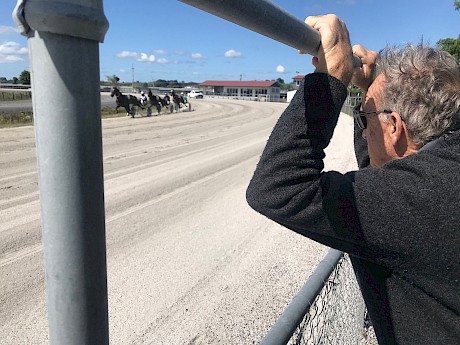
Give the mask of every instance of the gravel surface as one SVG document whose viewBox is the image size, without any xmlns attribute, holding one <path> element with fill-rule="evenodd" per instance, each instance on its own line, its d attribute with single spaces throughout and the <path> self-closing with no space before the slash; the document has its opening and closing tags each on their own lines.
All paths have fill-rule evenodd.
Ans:
<svg viewBox="0 0 460 345">
<path fill-rule="evenodd" d="M 252 211 L 245 201 L 245 190 L 271 129 L 286 105 L 279 103 L 265 103 L 231 100 L 206 99 L 192 101 L 192 111 L 151 117 L 103 119 L 103 131 L 110 331 L 111 344 L 255 344 L 259 342 L 309 276 L 328 249 L 281 227 Z M 0 287 L 0 336 L 2 344 L 47 344 L 47 326 L 39 201 L 33 127 L 0 129 Z M 352 147 L 352 118 L 342 114 L 326 157 L 326 169 L 345 171 L 356 168 Z"/>
</svg>

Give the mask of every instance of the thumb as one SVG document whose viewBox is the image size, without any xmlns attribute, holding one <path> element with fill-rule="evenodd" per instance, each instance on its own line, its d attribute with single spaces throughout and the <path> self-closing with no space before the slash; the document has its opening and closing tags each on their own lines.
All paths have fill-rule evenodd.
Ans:
<svg viewBox="0 0 460 345">
<path fill-rule="evenodd" d="M 312 57 L 312 63 L 315 68 L 318 66 L 319 62 L 318 57 Z"/>
</svg>

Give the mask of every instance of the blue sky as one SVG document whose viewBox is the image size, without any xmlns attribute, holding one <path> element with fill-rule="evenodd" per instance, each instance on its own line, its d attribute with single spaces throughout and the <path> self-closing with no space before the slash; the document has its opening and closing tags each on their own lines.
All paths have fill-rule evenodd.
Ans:
<svg viewBox="0 0 460 345">
<path fill-rule="evenodd" d="M 300 55 L 294 49 L 185 4 L 175 0 L 105 0 L 104 11 L 110 26 L 104 42 L 100 46 L 100 61 L 101 81 L 114 74 L 123 81 L 132 82 L 133 67 L 135 81 L 153 81 L 159 79 L 200 82 L 211 79 L 228 80 L 264 80 L 281 78 L 288 82 L 298 73 L 305 74 L 314 71 L 308 55 Z M 454 9 L 453 0 L 284 0 L 274 0 L 276 4 L 303 21 L 307 15 L 335 13 L 345 21 L 349 29 L 352 44 L 361 44 L 373 50 L 379 50 L 388 44 L 403 44 L 407 42 L 418 42 L 422 39 L 434 45 L 441 38 L 456 38 L 460 33 L 460 12 Z M 0 77 L 11 78 L 20 74 L 22 70 L 29 70 L 26 38 L 18 34 L 11 16 L 17 0 L 0 0 Z"/>
</svg>

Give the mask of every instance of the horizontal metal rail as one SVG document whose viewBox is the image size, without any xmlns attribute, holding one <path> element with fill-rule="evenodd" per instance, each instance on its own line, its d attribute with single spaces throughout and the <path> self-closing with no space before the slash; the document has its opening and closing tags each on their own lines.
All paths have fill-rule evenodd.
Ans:
<svg viewBox="0 0 460 345">
<path fill-rule="evenodd" d="M 253 31 L 268 37 L 314 56 L 318 56 L 321 40 L 320 33 L 271 1 L 265 0 L 178 0 L 182 2 L 217 16 Z M 361 61 L 357 56 L 353 56 L 353 62 L 354 66 L 361 66 Z"/>
<path fill-rule="evenodd" d="M 287 344 L 297 328 L 300 324 L 324 286 L 327 280 L 340 260 L 343 256 L 343 252 L 331 248 L 328 253 L 318 266 L 298 293 L 293 299 L 280 317 L 263 339 L 260 345 L 276 345 Z"/>
</svg>

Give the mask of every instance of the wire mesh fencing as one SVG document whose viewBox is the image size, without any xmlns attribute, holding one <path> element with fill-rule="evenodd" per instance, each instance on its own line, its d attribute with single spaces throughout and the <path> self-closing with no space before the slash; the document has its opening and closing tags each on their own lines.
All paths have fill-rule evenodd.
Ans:
<svg viewBox="0 0 460 345">
<path fill-rule="evenodd" d="M 366 316 L 366 310 L 362 296 L 353 271 L 349 257 L 346 253 L 339 261 L 329 277 L 325 280 L 323 288 L 310 307 L 309 311 L 305 316 L 293 335 L 288 344 L 293 345 L 326 345 L 334 344 L 338 345 L 363 344 L 372 344 L 369 323 Z"/>
<path fill-rule="evenodd" d="M 338 251 L 331 249 L 327 256 L 321 262 L 295 298 L 291 302 L 275 324 L 263 340 L 262 345 L 279 345 L 283 344 L 298 345 L 378 345 L 365 306 L 352 266 L 349 256 Z"/>
</svg>

